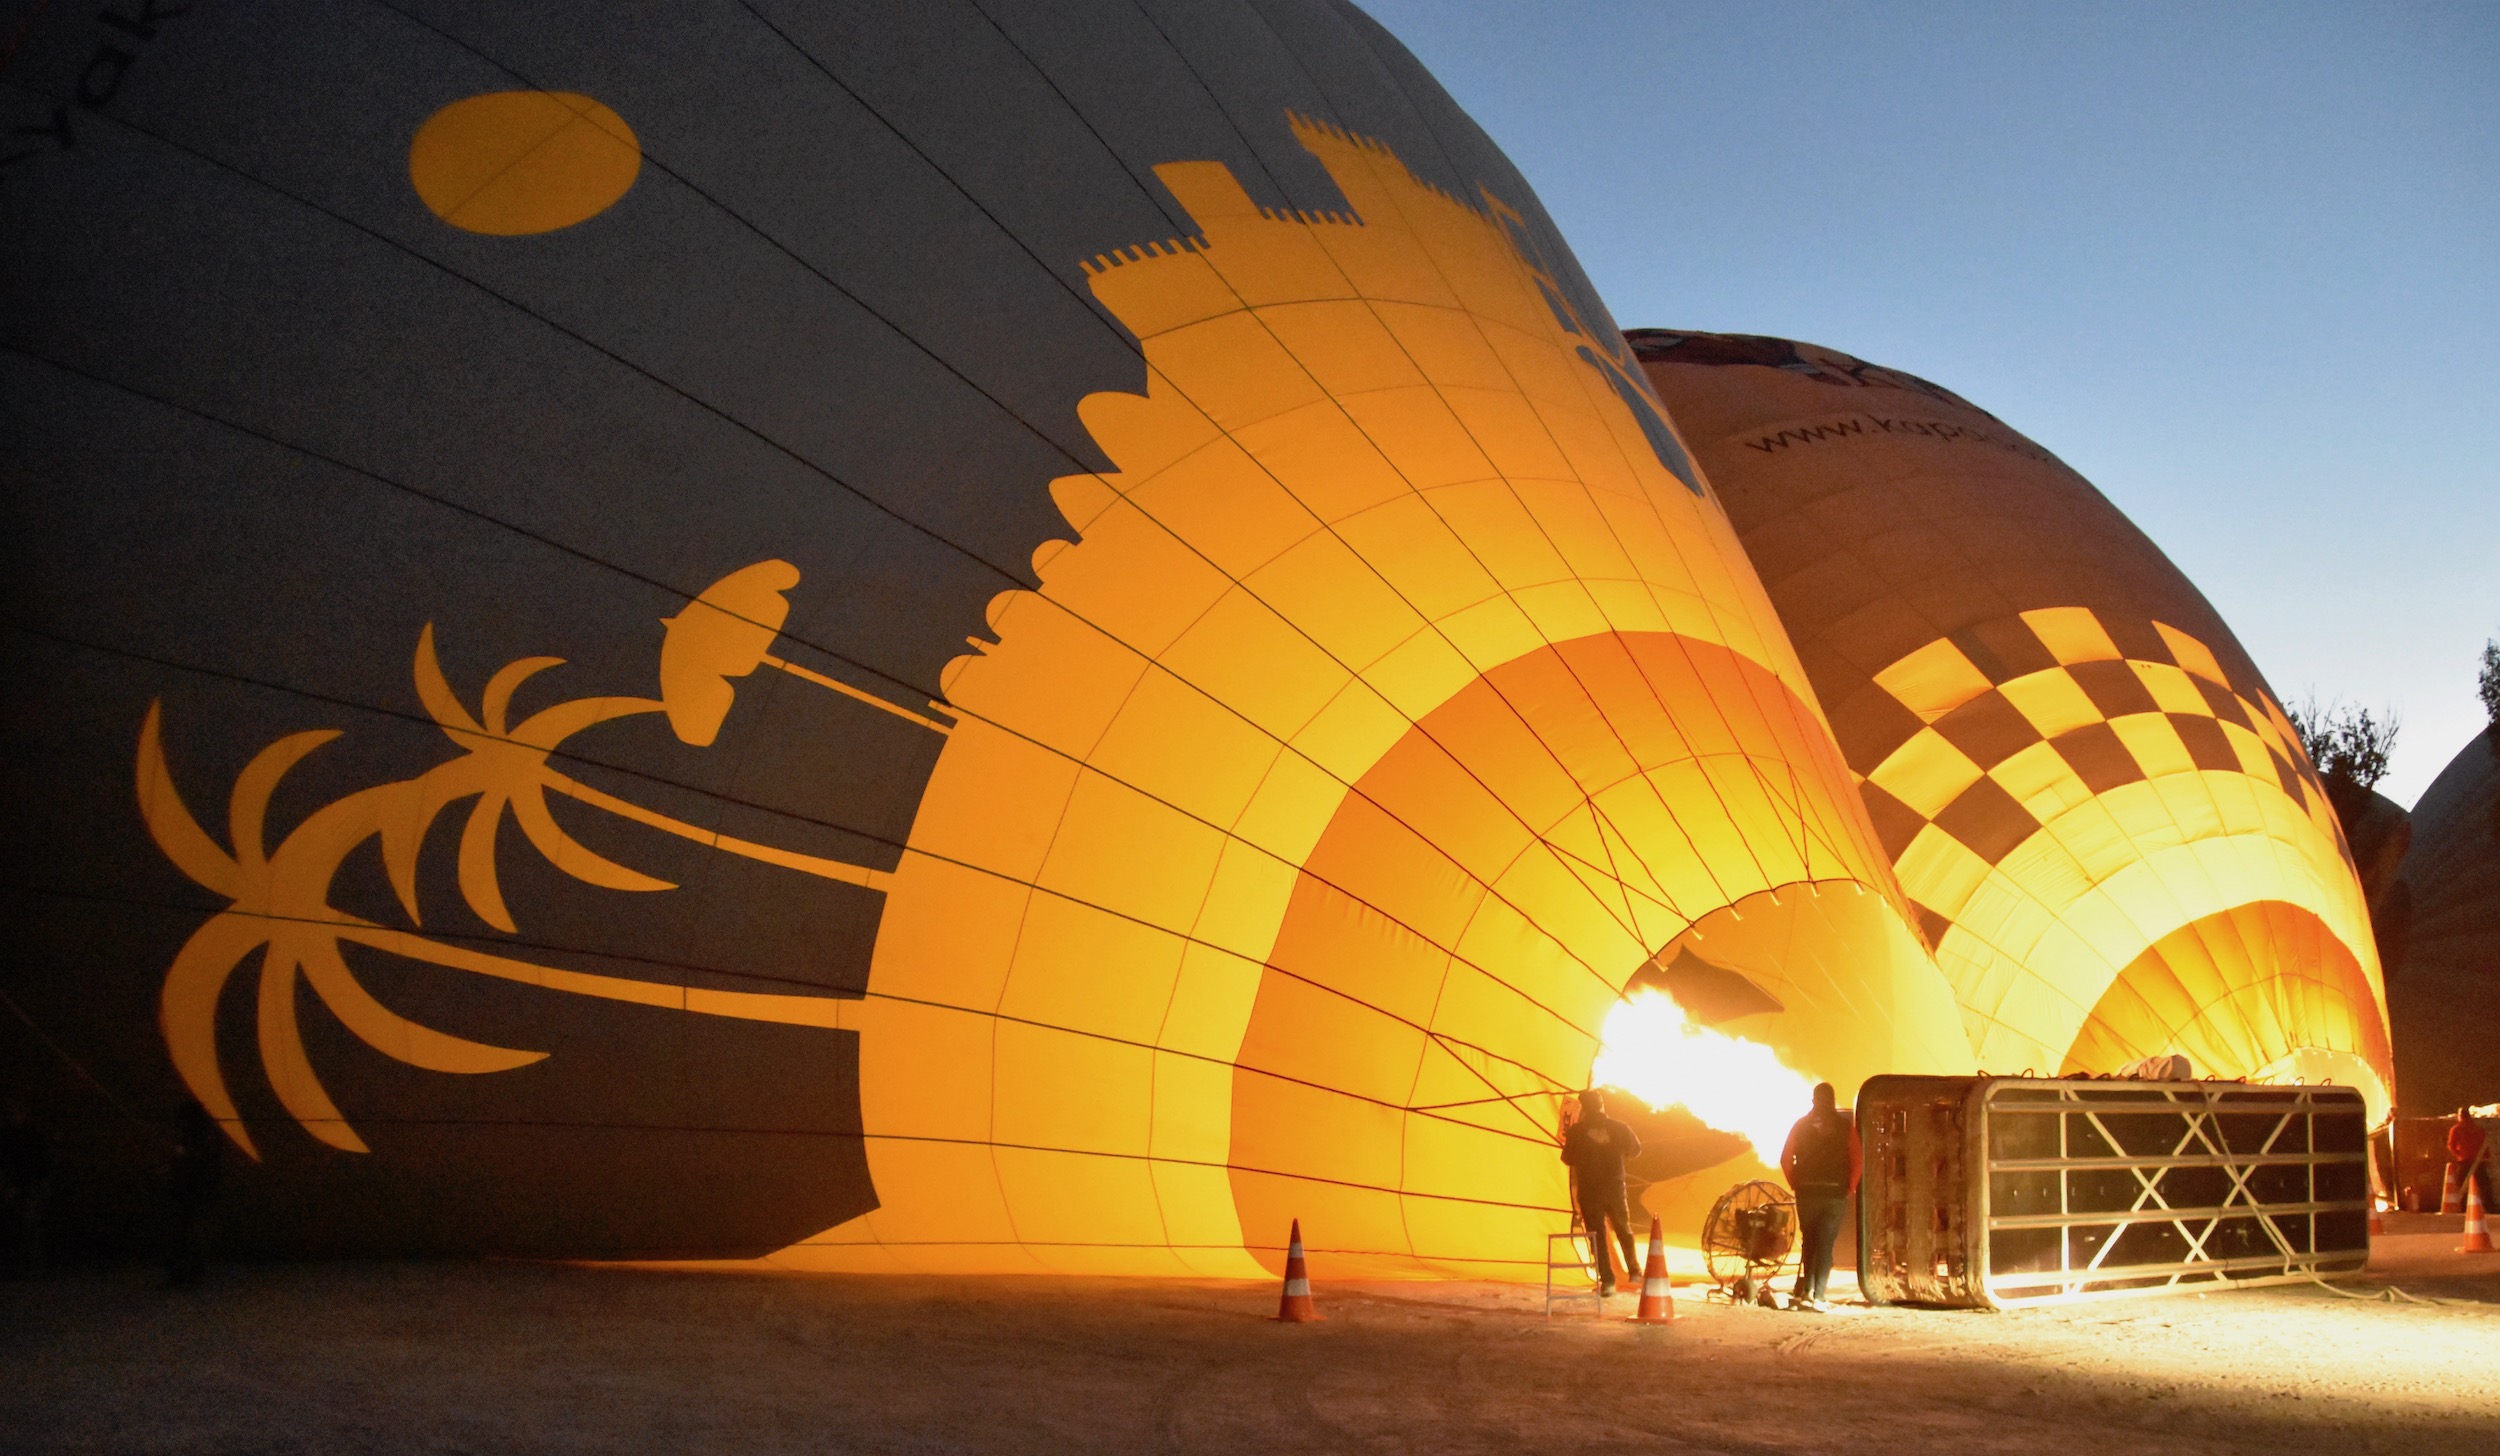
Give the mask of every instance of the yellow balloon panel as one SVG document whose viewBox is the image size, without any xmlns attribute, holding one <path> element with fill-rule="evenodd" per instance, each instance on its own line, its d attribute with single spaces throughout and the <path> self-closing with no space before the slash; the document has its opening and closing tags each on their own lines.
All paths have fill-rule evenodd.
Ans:
<svg viewBox="0 0 2500 1456">
<path fill-rule="evenodd" d="M 2374 1013 L 2372 988 L 2359 963 L 2322 919 L 2309 910 L 2277 901 L 2257 901 L 2199 919 L 2162 937 L 2127 966 L 2097 1002 L 2070 1050 L 2063 1072 L 2089 1072 L 2172 1052 L 2185 1053 L 2201 1073 L 2218 1076 L 2257 1076 L 2277 1070 L 2285 1040 L 2305 1052 L 2324 1054 L 2365 1074 L 2389 1063 L 2388 1038 Z"/>
<path fill-rule="evenodd" d="M 1001 597 L 989 616 L 998 639 L 948 670 L 947 705 L 958 714 L 892 886 L 860 1025 L 865 1132 L 882 1208 L 779 1255 L 809 1267 L 1260 1273 L 1299 1217 L 1320 1271 L 1533 1275 L 1566 1210 L 1552 1135 L 1557 1095 L 1585 1082 L 1602 1013 L 1651 956 L 1712 914 L 1773 890 L 1853 907 L 1826 927 L 1818 973 L 1843 990 L 1797 1003 L 1834 1047 L 1849 1016 L 1941 1071 L 1967 1065 L 1947 991 L 1917 945 L 1881 850 L 1801 673 L 1715 502 L 1663 463 L 1664 426 L 1614 344 L 1585 330 L 1514 242 L 1498 200 L 1469 203 L 1417 182 L 1387 149 L 1310 122 L 1295 133 L 1345 194 L 1349 215 L 1263 211 L 1220 164 L 1179 162 L 1156 169 L 1199 231 L 1095 260 L 1092 291 L 1144 343 L 1147 392 L 1090 396 L 1080 416 L 1116 469 L 1054 484 L 1076 539 L 1036 553 L 1040 590 Z"/>
</svg>

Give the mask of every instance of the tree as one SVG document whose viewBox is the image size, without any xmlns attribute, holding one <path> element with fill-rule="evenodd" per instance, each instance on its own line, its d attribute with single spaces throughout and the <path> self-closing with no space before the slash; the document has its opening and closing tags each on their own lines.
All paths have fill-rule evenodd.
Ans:
<svg viewBox="0 0 2500 1456">
<path fill-rule="evenodd" d="M 2488 720 L 2496 730 L 2500 730 L 2500 640 L 2488 640 L 2481 656 L 2477 685 L 2478 695 L 2486 711 Z"/>
<path fill-rule="evenodd" d="M 2330 802 L 2348 827 L 2353 824 L 2377 782 L 2384 778 L 2401 723 L 2392 708 L 2375 715 L 2367 708 L 2337 700 L 2321 706 L 2312 695 L 2287 712 L 2303 747 L 2325 783 Z"/>
<path fill-rule="evenodd" d="M 2494 755 L 2500 755 L 2500 640 L 2487 639 L 2481 658 L 2477 684 L 2478 695 L 2487 713 L 2488 725 L 2486 731 L 2489 741 L 2488 748 Z M 2488 805 L 2488 827 L 2491 837 L 2500 842 L 2500 796 L 2493 796 Z"/>
</svg>

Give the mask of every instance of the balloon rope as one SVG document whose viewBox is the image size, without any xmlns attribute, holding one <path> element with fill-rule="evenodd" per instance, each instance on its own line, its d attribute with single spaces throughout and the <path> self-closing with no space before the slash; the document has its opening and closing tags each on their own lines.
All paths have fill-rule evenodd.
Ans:
<svg viewBox="0 0 2500 1456">
<path fill-rule="evenodd" d="M 587 804 L 690 841 L 754 860 L 882 892 L 891 884 L 891 873 L 832 859 L 804 854 L 744 840 L 677 820 L 603 792 L 560 774 L 549 772 L 546 786 Z"/>
<path fill-rule="evenodd" d="M 411 959 L 553 990 L 617 1001 L 744 1020 L 830 1028 L 839 1026 L 842 997 L 732 992 L 571 971 L 458 947 L 386 927 L 342 927 L 337 938 L 363 944 Z"/>
<path fill-rule="evenodd" d="M 943 735 L 951 732 L 950 726 L 913 712 L 874 694 L 767 653 L 761 660 L 762 664 L 849 696 L 869 705 L 876 707 Z"/>
</svg>

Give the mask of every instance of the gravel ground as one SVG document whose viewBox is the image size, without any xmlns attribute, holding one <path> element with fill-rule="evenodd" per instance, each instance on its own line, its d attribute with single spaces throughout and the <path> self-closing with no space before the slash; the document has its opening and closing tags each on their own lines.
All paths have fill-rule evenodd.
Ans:
<svg viewBox="0 0 2500 1456">
<path fill-rule="evenodd" d="M 2461 1453 L 2500 1453 L 2500 1256 L 2457 1257 L 2453 1231 L 2384 1239 L 2372 1275 L 2343 1288 L 2374 1297 L 2392 1283 L 2438 1303 L 2346 1298 L 2312 1285 L 1997 1314 L 1846 1307 L 1824 1317 L 1707 1304 L 1685 1288 L 1674 1327 L 1631 1327 L 1628 1296 L 1608 1312 L 1540 1315 L 1537 1291 L 1477 1283 L 1321 1286 L 1325 1324 L 1278 1327 L 1268 1286 L 1085 1279 L 798 1276 L 765 1272 L 481 1263 L 225 1266 L 199 1291 L 163 1293 L 143 1270 L 76 1271 L 0 1286 L 0 1450 L 29 1453 L 684 1452 L 956 1452 L 1047 1450 L 1889 1452 Z"/>
</svg>

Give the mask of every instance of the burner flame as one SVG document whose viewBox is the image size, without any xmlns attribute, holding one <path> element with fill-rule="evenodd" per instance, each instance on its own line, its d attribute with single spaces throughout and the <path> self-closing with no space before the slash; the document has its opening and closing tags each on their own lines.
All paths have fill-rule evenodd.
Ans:
<svg viewBox="0 0 2500 1456">
<path fill-rule="evenodd" d="M 1745 1137 L 1762 1163 L 1775 1167 L 1791 1126 L 1811 1108 L 1813 1081 L 1781 1061 L 1772 1048 L 1694 1024 L 1670 994 L 1646 986 L 1620 1001 L 1607 1015 L 1601 1030 L 1601 1047 L 1591 1069 L 1591 1084 L 1624 1092 L 1654 1111 L 1680 1105 L 1708 1127 Z"/>
</svg>

